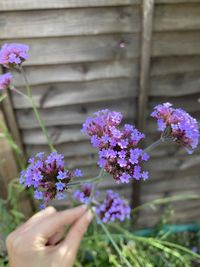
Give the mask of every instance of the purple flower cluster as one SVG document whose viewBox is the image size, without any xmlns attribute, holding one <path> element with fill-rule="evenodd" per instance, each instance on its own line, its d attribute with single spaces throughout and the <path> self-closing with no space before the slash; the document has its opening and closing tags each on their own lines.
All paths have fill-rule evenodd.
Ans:
<svg viewBox="0 0 200 267">
<path fill-rule="evenodd" d="M 151 115 L 153 117 L 157 119 L 158 130 L 163 133 L 163 138 L 172 138 L 172 140 L 181 145 L 186 149 L 189 154 L 191 154 L 198 144 L 198 140 L 200 135 L 199 132 L 199 128 L 197 120 L 192 117 L 185 111 L 181 109 L 180 108 L 176 109 L 171 106 L 173 105 L 169 103 L 165 103 L 163 104 L 157 105 Z"/>
<path fill-rule="evenodd" d="M 8 89 L 9 85 L 10 85 L 12 77 L 12 74 L 10 73 L 6 73 L 2 75 L 0 75 L 0 90 L 3 90 Z"/>
<path fill-rule="evenodd" d="M 141 169 L 141 162 L 149 160 L 149 155 L 143 152 L 143 150 L 137 147 L 140 140 L 144 138 L 144 134 L 138 131 L 134 126 L 127 124 L 126 123 L 121 131 L 117 127 L 121 123 L 122 117 L 122 113 L 106 110 L 108 109 L 97 112 L 93 118 L 88 118 L 84 124 L 82 131 L 91 137 L 91 142 L 94 148 L 98 148 L 99 160 L 98 165 L 102 168 L 108 173 L 112 175 L 116 182 L 121 183 L 128 183 L 131 178 L 135 178 L 136 180 L 148 178 L 148 172 Z"/>
<path fill-rule="evenodd" d="M 78 177 L 82 176 L 81 170 L 77 169 L 72 172 L 66 170 L 64 165 L 63 155 L 59 154 L 54 150 L 46 159 L 43 152 L 38 153 L 34 158 L 29 158 L 29 165 L 26 170 L 22 171 L 20 178 L 20 183 L 28 187 L 34 187 L 34 198 L 40 200 L 44 200 L 44 206 L 46 206 L 50 200 L 55 198 L 59 199 L 63 199 L 65 196 L 63 192 L 68 188 L 68 184 L 72 177 Z"/>
<path fill-rule="evenodd" d="M 0 52 L 0 64 L 4 64 L 3 65 L 8 68 L 10 67 L 13 67 L 21 65 L 24 61 L 28 59 L 28 55 L 27 53 L 30 47 L 24 44 L 12 43 L 10 44 L 4 44 L 1 49 Z"/>
<path fill-rule="evenodd" d="M 111 190 L 109 190 L 108 189 L 107 194 L 102 204 L 99 205 L 96 209 L 96 211 L 101 220 L 105 223 L 114 222 L 112 221 L 118 220 L 123 221 L 127 218 L 128 220 L 130 217 L 131 208 L 126 204 L 125 200 L 121 199 L 119 195 Z"/>
<path fill-rule="evenodd" d="M 90 184 L 84 184 L 86 185 L 82 185 L 80 190 L 76 190 L 73 195 L 73 197 L 77 200 L 82 203 L 88 204 L 90 199 L 90 197 L 92 190 L 92 185 Z"/>
</svg>

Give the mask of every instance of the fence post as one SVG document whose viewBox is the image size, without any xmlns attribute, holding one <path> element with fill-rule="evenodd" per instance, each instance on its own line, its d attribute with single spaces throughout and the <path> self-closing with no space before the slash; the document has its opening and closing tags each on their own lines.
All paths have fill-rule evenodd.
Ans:
<svg viewBox="0 0 200 267">
<path fill-rule="evenodd" d="M 150 72 L 151 47 L 152 41 L 152 35 L 154 8 L 154 0 L 143 0 L 142 11 L 142 23 L 141 42 L 141 46 L 140 67 L 139 88 L 138 103 L 137 126 L 140 131 L 145 131 L 145 125 L 147 109 L 148 99 L 149 80 Z M 140 181 L 133 181 L 133 189 L 131 201 L 132 206 L 138 206 L 140 203 Z"/>
</svg>

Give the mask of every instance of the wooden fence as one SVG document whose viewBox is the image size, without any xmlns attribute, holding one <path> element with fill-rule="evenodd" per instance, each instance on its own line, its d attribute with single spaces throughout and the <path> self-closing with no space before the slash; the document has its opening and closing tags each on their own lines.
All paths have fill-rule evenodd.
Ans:
<svg viewBox="0 0 200 267">
<path fill-rule="evenodd" d="M 183 108 L 199 119 L 200 111 L 200 41 L 200 0 L 146 0 L 142 1 L 138 0 L 58 0 L 54 1 L 46 0 L 0 0 L 0 43 L 9 42 L 21 42 L 30 45 L 30 58 L 25 64 L 25 69 L 32 87 L 34 98 L 45 122 L 56 148 L 65 155 L 69 167 L 80 167 L 91 176 L 97 173 L 95 150 L 91 148 L 87 138 L 79 132 L 81 125 L 88 115 L 99 109 L 108 108 L 122 112 L 126 122 L 136 123 L 141 130 L 145 130 L 148 136 L 147 143 L 150 143 L 158 137 L 155 123 L 149 118 L 149 114 L 155 104 L 168 101 L 179 107 Z M 149 181 L 134 185 L 135 189 L 133 196 L 135 203 L 139 197 L 142 202 L 148 201 L 159 197 L 175 195 L 185 192 L 199 193 L 200 185 L 200 161 L 199 150 L 189 157 L 183 150 L 168 144 L 153 152 L 151 162 L 147 164 L 151 174 Z M 22 142 L 27 154 L 31 155 L 39 151 L 48 151 L 47 145 L 28 102 L 15 94 L 11 94 L 12 105 L 4 105 L 4 114 L 7 120 L 9 128 L 17 139 L 18 143 Z M 177 209 L 176 220 L 192 221 L 199 218 L 199 201 L 176 204 Z M 156 213 L 148 212 L 149 220 L 144 222 L 141 215 L 140 221 L 143 226 L 153 224 L 157 218 Z M 117 186 L 118 190 L 130 197 L 132 193 L 130 186 Z M 23 82 L 19 76 L 15 73 L 15 85 L 24 92 Z M 10 115 L 14 109 L 12 120 L 16 117 L 17 127 L 13 127 L 13 122 L 9 125 Z M 110 186 L 112 181 L 108 179 L 101 189 Z M 18 131 L 20 132 L 20 142 Z"/>
</svg>

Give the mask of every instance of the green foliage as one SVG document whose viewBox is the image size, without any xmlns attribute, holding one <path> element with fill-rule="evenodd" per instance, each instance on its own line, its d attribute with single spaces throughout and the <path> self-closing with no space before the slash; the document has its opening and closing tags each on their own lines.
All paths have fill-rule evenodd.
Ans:
<svg viewBox="0 0 200 267">
<path fill-rule="evenodd" d="M 124 257 L 130 262 L 131 266 L 138 267 L 193 267 L 196 261 L 197 265 L 200 261 L 200 255 L 193 252 L 192 253 L 190 241 L 190 233 L 184 233 L 187 244 L 190 248 L 189 249 L 176 243 L 179 242 L 179 234 L 173 234 L 173 238 L 169 237 L 165 240 L 160 240 L 159 238 L 145 237 L 139 237 L 125 230 L 119 225 L 115 225 L 115 234 L 111 235 L 120 249 Z M 92 234 L 90 231 L 83 241 L 75 267 L 90 267 L 94 266 L 99 267 L 123 267 L 125 266 L 122 260 L 120 260 L 108 238 L 105 234 L 101 233 L 101 229 L 98 229 L 98 235 Z M 193 245 L 198 246 L 199 240 L 198 233 L 195 237 Z M 175 243 L 171 242 L 172 238 Z"/>
</svg>

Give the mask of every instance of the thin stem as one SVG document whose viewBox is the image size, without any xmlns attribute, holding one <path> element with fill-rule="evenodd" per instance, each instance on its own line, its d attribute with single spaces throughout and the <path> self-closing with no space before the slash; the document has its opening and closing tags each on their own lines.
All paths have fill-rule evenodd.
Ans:
<svg viewBox="0 0 200 267">
<path fill-rule="evenodd" d="M 189 195 L 184 194 L 182 195 L 176 196 L 164 198 L 154 200 L 143 204 L 133 209 L 132 212 L 134 214 L 140 210 L 141 210 L 147 207 L 151 207 L 155 205 L 160 205 L 168 203 L 173 202 L 184 200 L 191 200 L 200 199 L 200 195 L 195 194 Z"/>
<path fill-rule="evenodd" d="M 163 142 L 164 142 L 161 138 L 159 139 L 153 143 L 145 149 L 144 148 L 143 153 L 148 152 L 152 150 L 158 146 Z"/>
<path fill-rule="evenodd" d="M 102 222 L 98 215 L 95 213 L 94 213 L 97 219 L 99 224 L 102 228 L 102 229 L 105 233 L 109 239 L 116 251 L 120 257 L 128 267 L 132 267 L 132 266 L 126 258 L 125 258 L 120 249 L 114 240 L 112 236 L 106 227 Z"/>
<path fill-rule="evenodd" d="M 99 175 L 98 176 L 93 178 L 80 181 L 76 181 L 74 182 L 68 183 L 68 186 L 72 186 L 81 185 L 87 183 L 96 183 L 100 180 L 101 176 L 100 178 Z"/>
<path fill-rule="evenodd" d="M 92 185 L 92 188 L 91 193 L 89 199 L 88 207 L 90 208 L 92 204 L 93 198 L 94 195 L 96 190 L 95 191 L 96 187 L 96 183 Z M 102 168 L 99 173 L 98 177 L 98 181 L 101 181 L 105 175 L 104 169 Z"/>
<path fill-rule="evenodd" d="M 15 92 L 21 96 L 25 98 L 31 103 L 31 102 L 28 96 L 14 87 L 12 86 L 11 85 L 10 90 L 11 90 Z"/>
<path fill-rule="evenodd" d="M 30 88 L 26 74 L 22 66 L 19 69 L 24 79 L 26 88 L 27 90 L 27 94 L 33 109 L 34 113 L 39 124 L 45 136 L 49 146 L 52 152 L 54 149 L 54 148 L 48 134 L 44 124 L 40 115 L 37 108 L 34 100 L 32 94 L 31 88 Z"/>
</svg>

